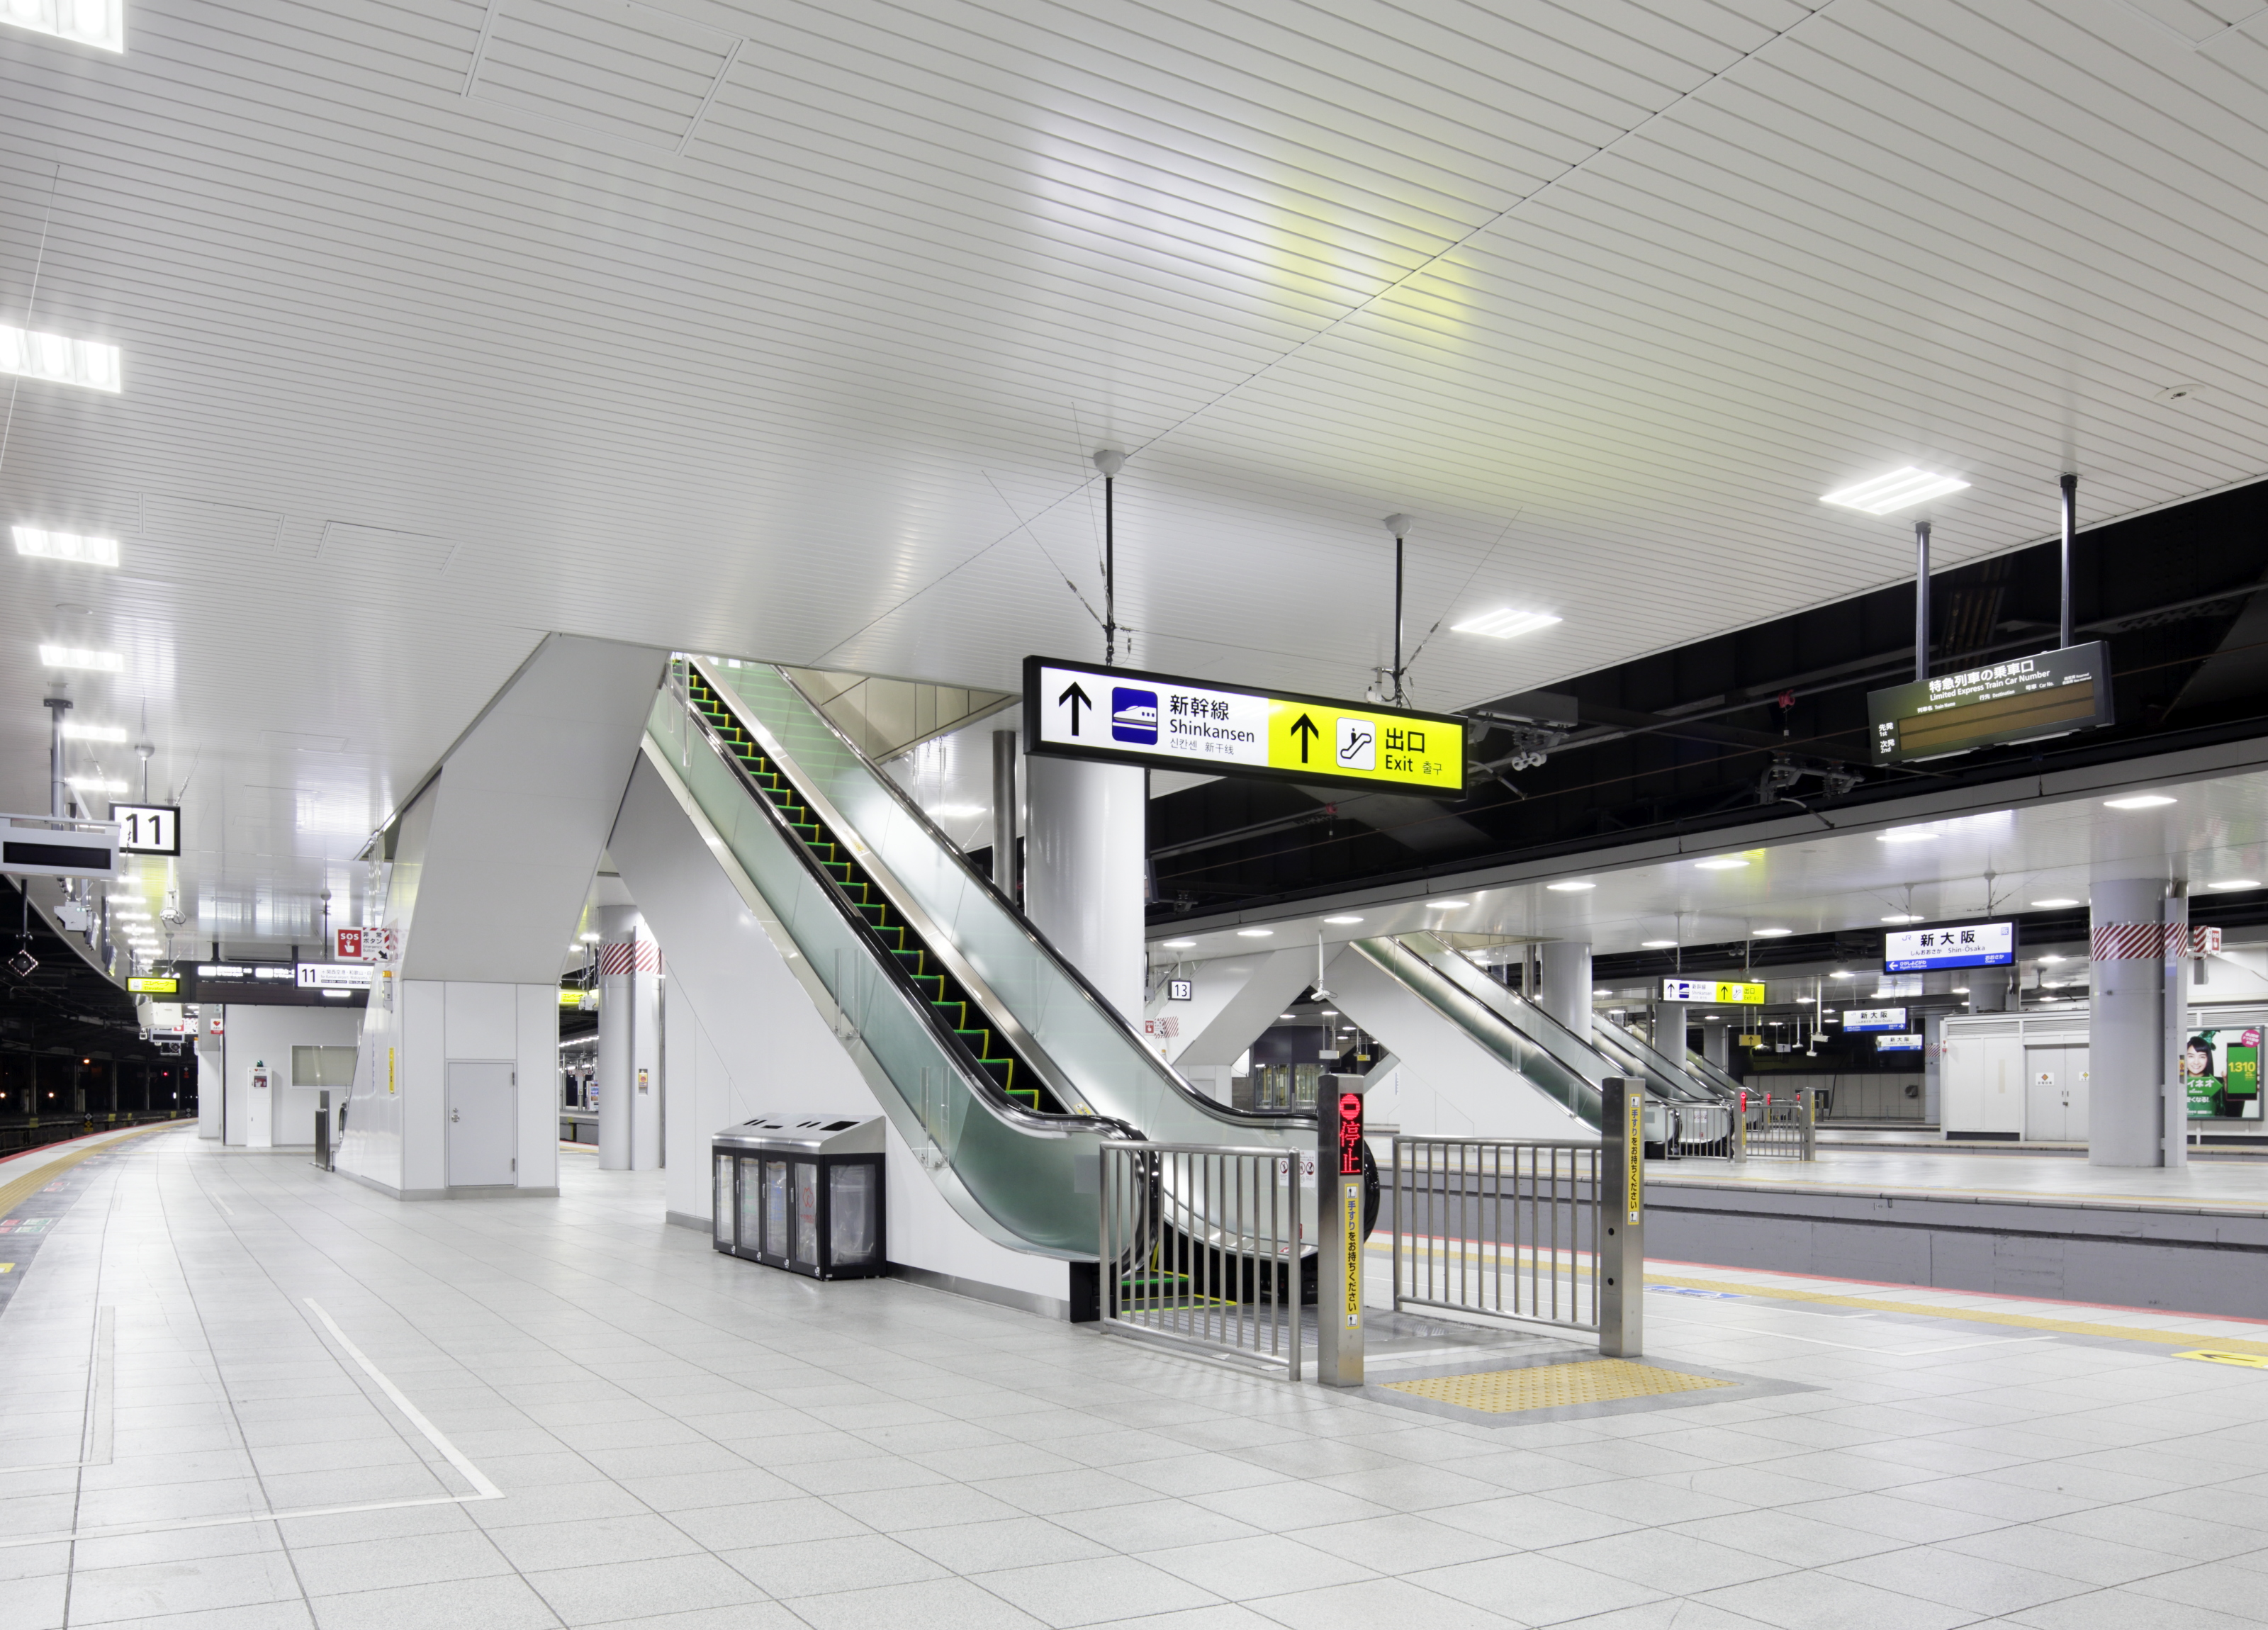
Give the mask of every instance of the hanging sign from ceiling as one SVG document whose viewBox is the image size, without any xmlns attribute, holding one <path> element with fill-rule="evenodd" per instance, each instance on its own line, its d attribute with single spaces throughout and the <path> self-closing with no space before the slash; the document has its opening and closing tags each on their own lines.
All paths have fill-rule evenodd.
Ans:
<svg viewBox="0 0 2268 1630">
<path fill-rule="evenodd" d="M 1454 718 L 1310 696 L 1260 693 L 1163 674 L 1029 657 L 1024 667 L 1024 703 L 1028 749 L 1032 753 L 1458 797 L 1464 792 L 1466 757 L 1463 722 Z"/>
<path fill-rule="evenodd" d="M 176 856 L 181 853 L 180 813 L 178 806 L 112 803 L 109 808 L 109 819 L 120 827 L 120 851 L 124 854 Z"/>
<path fill-rule="evenodd" d="M 1766 1002 L 1766 988 L 1763 982 L 1734 981 L 1663 978 L 1660 1000 L 1668 1002 L 1702 1003 L 1730 1003 L 1761 1006 Z"/>
<path fill-rule="evenodd" d="M 1867 693 L 1874 760 L 1877 765 L 1920 761 L 1992 746 L 2040 740 L 2114 723 L 2111 680 L 2106 645 L 2097 641 Z"/>
</svg>

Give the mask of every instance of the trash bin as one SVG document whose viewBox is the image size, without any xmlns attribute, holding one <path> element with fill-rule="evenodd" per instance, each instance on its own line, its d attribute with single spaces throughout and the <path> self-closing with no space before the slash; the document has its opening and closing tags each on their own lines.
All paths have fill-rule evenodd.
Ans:
<svg viewBox="0 0 2268 1630">
<path fill-rule="evenodd" d="M 762 1116 L 725 1128 L 712 1137 L 714 1245 L 717 1251 L 823 1280 L 879 1276 L 887 1271 L 883 1160 L 885 1142 L 883 1117 L 832 1116 Z"/>
</svg>

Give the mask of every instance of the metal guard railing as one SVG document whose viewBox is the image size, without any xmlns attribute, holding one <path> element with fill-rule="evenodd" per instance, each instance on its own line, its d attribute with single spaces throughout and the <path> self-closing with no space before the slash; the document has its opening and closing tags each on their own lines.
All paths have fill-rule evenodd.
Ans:
<svg viewBox="0 0 2268 1630">
<path fill-rule="evenodd" d="M 1393 1145 L 1392 1189 L 1394 1304 L 1487 1314 L 1591 1333 L 1602 1328 L 1597 1263 L 1602 1185 L 1610 1150 L 1602 1142 L 1397 1135 Z"/>
<path fill-rule="evenodd" d="M 1101 1147 L 1100 1318 L 1102 1330 L 1205 1352 L 1234 1355 L 1284 1369 L 1296 1382 L 1301 1369 L 1301 1300 L 1307 1275 L 1301 1252 L 1302 1188 L 1314 1188 L 1313 1156 L 1266 1148 L 1228 1148 L 1189 1144 L 1108 1144 Z"/>
</svg>

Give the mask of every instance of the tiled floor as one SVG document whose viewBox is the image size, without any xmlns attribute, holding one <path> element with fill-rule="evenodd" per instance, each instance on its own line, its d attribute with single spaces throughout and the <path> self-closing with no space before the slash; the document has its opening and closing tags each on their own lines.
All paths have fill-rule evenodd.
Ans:
<svg viewBox="0 0 2268 1630">
<path fill-rule="evenodd" d="M 1983 1623 L 2192 1630 L 2268 1620 L 2268 1372 L 2178 1359 L 2166 1346 L 2011 1330 L 1930 1316 L 1934 1292 L 1900 1290 L 1917 1313 L 1774 1301 L 1772 1275 L 1734 1276 L 1758 1294 L 1649 1296 L 1649 1354 L 1793 1388 L 1588 1418 L 1475 1424 L 1256 1376 L 890 1281 L 821 1287 L 714 1255 L 701 1235 L 659 1225 L 659 1184 L 566 1156 L 563 1200 L 397 1205 L 288 1156 L 219 1156 L 187 1132 L 157 1134 L 92 1163 L 85 1196 L 49 1236 L 0 1325 L 0 1465 L 63 1470 L 0 1472 L 0 1630 L 84 1625 L 415 1630 L 419 1626 L 856 1627 L 1100 1624 L 1434 1630 L 1507 1624 L 1897 1630 Z"/>
<path fill-rule="evenodd" d="M 1980 1152 L 1953 1148 L 1936 1150 L 1823 1143 L 1815 1162 L 1758 1158 L 1737 1164 L 1715 1159 L 1648 1164 L 1648 1180 L 1742 1184 L 1774 1187 L 1862 1188 L 1873 1193 L 1980 1194 L 2047 1202 L 2096 1202 L 2129 1207 L 2227 1210 L 2256 1214 L 2268 1208 L 2268 1166 L 2250 1159 L 2211 1158 L 2174 1169 L 2096 1167 L 2070 1156 Z"/>
</svg>

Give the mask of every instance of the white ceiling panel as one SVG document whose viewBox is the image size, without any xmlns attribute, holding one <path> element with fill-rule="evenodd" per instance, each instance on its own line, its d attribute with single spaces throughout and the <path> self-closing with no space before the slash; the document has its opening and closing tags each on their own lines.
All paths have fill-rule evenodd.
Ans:
<svg viewBox="0 0 2268 1630">
<path fill-rule="evenodd" d="M 322 886 L 360 911 L 343 825 L 384 814 L 549 629 L 1005 687 L 1026 652 L 1094 650 L 1101 602 L 1095 447 L 1122 446 L 1119 606 L 1143 664 L 1322 692 L 1359 692 L 1387 650 L 1388 512 L 1413 513 L 1410 631 L 1506 604 L 1565 619 L 1511 643 L 1436 633 L 1416 669 L 1425 702 L 1457 706 L 1893 582 L 1910 559 L 1907 521 L 1823 511 L 1818 494 L 1901 463 L 1948 468 L 1974 484 L 1935 510 L 1940 559 L 1955 564 L 2044 535 L 2066 466 L 2089 525 L 2268 473 L 2268 334 L 2256 319 L 2268 235 L 2268 32 L 2238 0 L 1926 0 L 1266 4 L 932 0 L 132 0 L 123 58 L 0 30 L 0 319 L 123 346 L 121 395 L 15 385 L 0 439 L 0 518 L 119 536 L 125 564 L 110 575 L 0 555 L 0 804 L 40 808 L 46 778 L 40 640 L 120 650 L 126 673 L 71 680 L 80 714 L 151 741 L 153 790 L 189 783 L 191 848 L 176 876 L 195 921 L 302 933 Z"/>
</svg>

